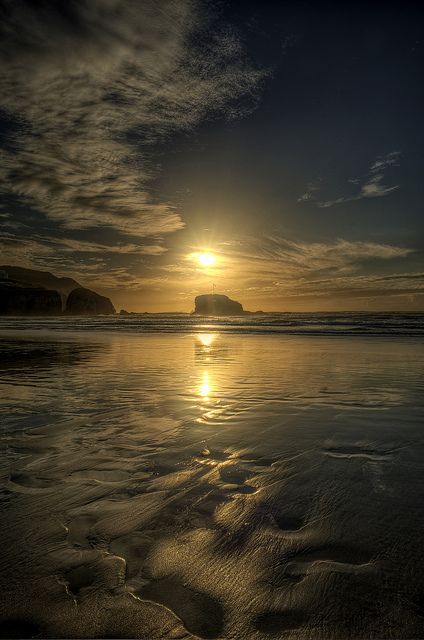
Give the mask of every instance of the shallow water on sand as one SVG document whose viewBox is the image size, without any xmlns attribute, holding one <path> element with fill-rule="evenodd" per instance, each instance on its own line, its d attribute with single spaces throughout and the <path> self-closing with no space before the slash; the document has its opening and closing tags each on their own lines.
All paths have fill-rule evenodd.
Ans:
<svg viewBox="0 0 424 640">
<path fill-rule="evenodd" d="M 2 438 L 0 499 L 1 569 L 0 610 L 2 637 L 254 638 L 424 638 L 424 500 L 424 344 L 421 339 L 394 337 L 323 337 L 277 335 L 74 333 L 22 331 L 14 335 L 10 330 L 0 337 L 0 403 Z"/>
</svg>

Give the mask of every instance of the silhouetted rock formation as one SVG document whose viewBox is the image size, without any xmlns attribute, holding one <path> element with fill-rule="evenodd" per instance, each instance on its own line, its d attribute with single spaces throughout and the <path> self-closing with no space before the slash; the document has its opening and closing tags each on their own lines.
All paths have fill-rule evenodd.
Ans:
<svg viewBox="0 0 424 640">
<path fill-rule="evenodd" d="M 65 307 L 67 297 L 72 290 L 82 286 L 78 282 L 71 278 L 65 277 L 58 277 L 47 271 L 41 271 L 14 266 L 6 265 L 0 265 L 0 279 L 2 280 L 6 278 L 12 281 L 16 281 L 24 285 L 58 291 L 62 299 L 62 308 Z"/>
<path fill-rule="evenodd" d="M 109 298 L 100 295 L 93 291 L 83 288 L 77 281 L 67 277 L 58 277 L 48 272 L 7 265 L 0 265 L 0 314 L 17 315 L 52 315 L 61 314 L 65 306 L 65 313 L 76 315 L 115 314 L 115 309 Z"/>
<path fill-rule="evenodd" d="M 98 314 L 102 315 L 113 314 L 115 313 L 115 309 L 110 299 L 100 295 L 95 292 L 85 288 L 80 287 L 72 290 L 67 299 L 65 311 L 66 314 L 79 315 L 94 315 Z"/>
<path fill-rule="evenodd" d="M 62 313 L 62 302 L 61 297 L 58 291 L 50 290 L 39 287 L 28 287 L 12 281 L 2 281 L 0 284 L 0 315 L 58 315 Z"/>
<path fill-rule="evenodd" d="M 245 313 L 242 306 L 239 302 L 232 300 L 227 295 L 211 294 L 203 294 L 205 295 L 200 295 L 195 298 L 195 309 L 193 313 L 203 315 L 241 315 Z"/>
</svg>

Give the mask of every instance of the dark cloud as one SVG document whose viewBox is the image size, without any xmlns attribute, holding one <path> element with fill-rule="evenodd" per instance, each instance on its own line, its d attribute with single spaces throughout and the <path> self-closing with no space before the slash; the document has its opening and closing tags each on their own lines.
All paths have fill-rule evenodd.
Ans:
<svg viewBox="0 0 424 640">
<path fill-rule="evenodd" d="M 249 66 L 238 40 L 228 29 L 209 33 L 205 27 L 207 20 L 200 4 L 191 1 L 71 0 L 67 2 L 14 0 L 1 4 L 0 55 L 2 60 L 0 105 L 7 117 L 18 123 L 2 152 L 0 174 L 3 191 L 14 194 L 65 228 L 74 229 L 109 226 L 121 232 L 143 237 L 173 232 L 184 226 L 181 216 L 170 203 L 153 200 L 149 189 L 156 170 L 145 145 L 179 131 L 192 129 L 204 118 L 219 114 L 225 117 L 240 116 L 245 108 L 242 98 L 253 98 L 264 73 Z"/>
</svg>

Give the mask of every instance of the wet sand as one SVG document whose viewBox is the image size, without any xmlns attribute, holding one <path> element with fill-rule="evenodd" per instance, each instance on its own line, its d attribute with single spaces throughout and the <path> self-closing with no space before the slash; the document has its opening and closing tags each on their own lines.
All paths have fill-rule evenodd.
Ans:
<svg viewBox="0 0 424 640">
<path fill-rule="evenodd" d="M 424 498 L 424 344 L 413 339 L 336 337 L 244 336 L 42 334 L 21 332 L 19 336 L 5 335 L 0 339 L 2 435 L 0 500 L 1 578 L 0 605 L 1 637 L 246 638 L 424 638 Z"/>
</svg>

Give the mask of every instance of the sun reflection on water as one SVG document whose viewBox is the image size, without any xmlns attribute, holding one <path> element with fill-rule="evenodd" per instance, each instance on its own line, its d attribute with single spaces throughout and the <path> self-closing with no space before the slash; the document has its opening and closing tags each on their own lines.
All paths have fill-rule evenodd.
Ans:
<svg viewBox="0 0 424 640">
<path fill-rule="evenodd" d="M 196 336 L 197 350 L 197 356 L 200 362 L 209 367 L 209 365 L 213 351 L 213 345 L 217 337 L 215 334 L 201 333 Z M 199 397 L 205 402 L 209 402 L 213 389 L 211 373 L 209 369 L 204 369 L 201 374 L 197 392 Z"/>
<path fill-rule="evenodd" d="M 197 338 L 201 345 L 205 347 L 210 347 L 216 339 L 216 335 L 214 334 L 209 334 L 205 333 L 203 334 L 199 334 L 198 333 Z"/>
<path fill-rule="evenodd" d="M 208 371 L 204 371 L 201 380 L 199 388 L 199 394 L 202 398 L 203 400 L 208 401 L 209 401 L 212 388 L 211 386 L 210 375 Z"/>
</svg>

